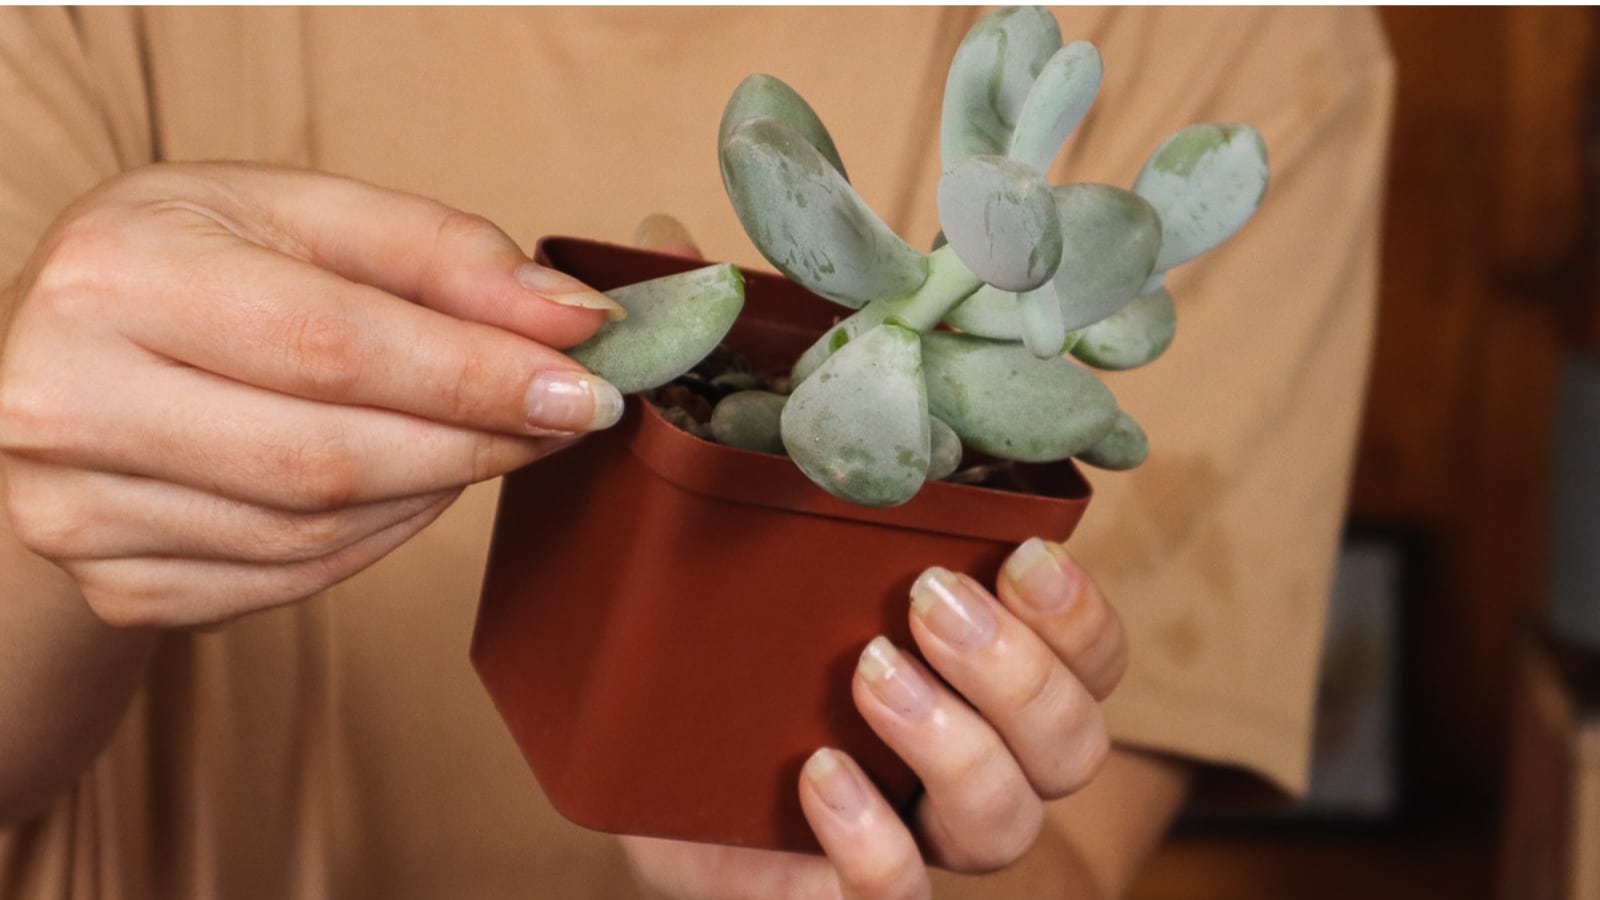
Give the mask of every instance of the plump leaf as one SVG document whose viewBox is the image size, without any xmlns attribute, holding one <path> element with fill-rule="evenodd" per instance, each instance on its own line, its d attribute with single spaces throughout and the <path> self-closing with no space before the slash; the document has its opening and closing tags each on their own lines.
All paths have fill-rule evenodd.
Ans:
<svg viewBox="0 0 1600 900">
<path fill-rule="evenodd" d="M 1149 446 L 1147 437 L 1141 426 L 1125 412 L 1119 410 L 1111 430 L 1091 447 L 1077 455 L 1077 459 L 1095 467 L 1117 471 L 1131 469 L 1141 464 L 1148 456 Z"/>
<path fill-rule="evenodd" d="M 963 448 L 959 437 L 951 427 L 935 417 L 930 417 L 930 461 L 926 479 L 930 481 L 942 480 L 950 475 L 959 467 L 963 454 Z"/>
<path fill-rule="evenodd" d="M 985 285 L 949 312 L 944 320 L 947 324 L 965 333 L 997 340 L 1021 341 L 1024 333 L 1019 294 Z"/>
<path fill-rule="evenodd" d="M 883 300 L 875 300 L 843 319 L 826 332 L 797 359 L 791 370 L 792 383 L 798 385 L 811 375 L 831 354 L 861 333 L 883 323 L 890 316 L 890 308 Z"/>
<path fill-rule="evenodd" d="M 1059 28 L 1052 15 L 1040 7 L 1006 7 L 991 13 L 974 24 L 958 48 L 947 76 L 941 119 L 941 162 L 944 170 L 973 155 L 1000 155 L 1006 152 L 1029 90 L 1049 59 L 1062 45 Z"/>
<path fill-rule="evenodd" d="M 761 390 L 743 390 L 724 397 L 713 410 L 709 425 L 713 438 L 723 445 L 779 455 L 785 452 L 781 436 L 780 419 L 787 398 L 778 394 Z"/>
<path fill-rule="evenodd" d="M 1044 358 L 1061 355 L 1067 334 L 1057 293 L 1053 285 L 1047 284 L 1042 287 L 1020 295 L 1018 303 L 1023 330 L 1023 344 L 1035 357 Z"/>
<path fill-rule="evenodd" d="M 723 263 L 611 290 L 606 293 L 629 312 L 625 319 L 605 324 L 592 338 L 567 352 L 569 356 L 614 385 L 622 393 L 633 393 L 659 386 L 683 374 L 709 354 L 722 340 L 739 314 L 744 301 L 743 278 L 735 266 Z"/>
<path fill-rule="evenodd" d="M 725 107 L 719 128 L 718 145 L 724 144 L 736 127 L 755 118 L 772 117 L 784 123 L 812 145 L 842 177 L 849 179 L 839 153 L 827 129 L 813 109 L 797 92 L 776 77 L 763 74 L 751 74 L 737 87 Z"/>
<path fill-rule="evenodd" d="M 1134 193 L 1108 185 L 1084 183 L 1058 186 L 1055 191 L 1066 248 L 1054 282 L 1061 304 L 1065 329 L 1074 331 L 1106 317 L 1133 299 L 1150 275 L 1161 243 L 1161 222 L 1150 205 Z"/>
<path fill-rule="evenodd" d="M 1035 462 L 1061 460 L 1094 445 L 1111 429 L 1118 407 L 1109 390 L 1081 366 L 1058 356 L 1040 360 L 1018 344 L 1000 344 L 963 334 L 936 332 L 923 336 L 923 359 L 930 413 L 949 424 L 968 446 L 998 457 Z"/>
<path fill-rule="evenodd" d="M 1047 172 L 1069 136 L 1082 120 L 1095 99 L 1103 77 L 1103 62 L 1098 50 L 1089 42 L 1075 41 L 1055 51 L 1030 88 L 1022 105 L 1006 155 L 1042 172 Z"/>
<path fill-rule="evenodd" d="M 862 333 L 834 352 L 809 378 L 795 388 L 781 416 L 783 442 L 798 466 L 815 482 L 834 495 L 869 507 L 897 506 L 914 496 L 927 476 L 930 460 L 930 428 L 918 332 L 888 321 Z"/>
<path fill-rule="evenodd" d="M 1062 235 L 1056 202 L 1047 179 L 1036 169 L 1002 156 L 972 156 L 952 166 L 940 180 L 937 193 L 937 206 L 943 233 L 961 262 L 982 281 L 1008 291 L 1027 291 L 1046 283 L 1055 272 L 1062 257 Z"/>
<path fill-rule="evenodd" d="M 1083 362 L 1101 369 L 1120 370 L 1142 366 L 1158 358 L 1170 345 L 1175 335 L 1176 325 L 1175 307 L 1168 291 L 1162 288 L 1153 293 L 1139 297 L 1114 314 L 1084 329 L 1079 340 L 1071 347 L 1071 353 Z"/>
<path fill-rule="evenodd" d="M 735 127 L 721 147 L 722 173 L 729 197 L 748 235 L 767 259 L 788 277 L 819 295 L 856 309 L 872 299 L 905 295 L 919 287 L 927 276 L 926 258 L 891 231 L 817 149 L 793 129 L 772 117 L 759 117 Z"/>
<path fill-rule="evenodd" d="M 1148 160 L 1136 180 L 1133 190 L 1149 201 L 1159 214 L 1163 225 L 1162 244 L 1156 267 L 1161 272 L 1195 257 L 1217 245 L 1237 231 L 1253 214 L 1264 195 L 1269 177 L 1265 146 L 1257 132 L 1245 124 L 1199 124 L 1185 128 L 1164 142 Z"/>
</svg>

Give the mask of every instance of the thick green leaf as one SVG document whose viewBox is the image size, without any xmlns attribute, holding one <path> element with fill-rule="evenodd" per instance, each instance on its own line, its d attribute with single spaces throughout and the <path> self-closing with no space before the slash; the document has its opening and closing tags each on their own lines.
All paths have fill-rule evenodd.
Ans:
<svg viewBox="0 0 1600 900">
<path fill-rule="evenodd" d="M 848 177 L 838 151 L 824 124 L 803 97 L 782 81 L 770 75 L 752 73 L 737 87 L 725 107 L 719 128 L 718 145 L 724 144 L 736 127 L 755 118 L 773 117 L 793 129 L 819 151 L 832 167 L 844 177 Z"/>
<path fill-rule="evenodd" d="M 934 417 L 930 417 L 930 461 L 926 479 L 930 481 L 942 480 L 950 475 L 959 467 L 963 454 L 963 448 L 959 437 L 949 425 Z"/>
<path fill-rule="evenodd" d="M 1106 317 L 1133 300 L 1152 272 L 1160 245 L 1162 224 L 1149 204 L 1134 193 L 1108 185 L 1084 183 L 1058 186 L 1055 191 L 1066 248 L 1054 282 L 1061 304 L 1065 330 L 1076 330 Z"/>
<path fill-rule="evenodd" d="M 947 324 L 965 333 L 1002 341 L 1019 341 L 1023 339 L 1024 331 L 1019 294 L 985 285 L 949 312 L 944 320 Z"/>
<path fill-rule="evenodd" d="M 791 370 L 792 384 L 798 385 L 811 375 L 831 354 L 861 333 L 883 323 L 890 316 L 890 308 L 883 300 L 875 300 L 843 319 L 826 332 L 797 359 Z"/>
<path fill-rule="evenodd" d="M 1148 439 L 1141 426 L 1125 412 L 1119 410 L 1114 424 L 1106 436 L 1086 450 L 1076 455 L 1078 460 L 1099 468 L 1117 471 L 1135 468 L 1147 458 L 1149 451 Z"/>
<path fill-rule="evenodd" d="M 1136 298 L 1121 310 L 1083 330 L 1071 353 L 1083 362 L 1101 369 L 1120 370 L 1142 366 L 1158 358 L 1170 345 L 1175 335 L 1176 325 L 1175 307 L 1168 291 L 1162 288 L 1153 293 Z"/>
<path fill-rule="evenodd" d="M 762 254 L 785 275 L 819 295 L 855 309 L 873 299 L 899 296 L 913 292 L 927 277 L 926 258 L 887 227 L 816 147 L 788 126 L 771 117 L 760 117 L 735 127 L 720 149 L 724 184 L 745 230 Z"/>
<path fill-rule="evenodd" d="M 626 319 L 605 324 L 592 338 L 567 352 L 570 357 L 610 382 L 622 393 L 635 393 L 664 384 L 692 368 L 718 346 L 739 314 L 744 301 L 743 278 L 735 266 L 724 263 L 610 290 L 606 293 L 629 312 Z"/>
<path fill-rule="evenodd" d="M 913 497 L 927 476 L 930 460 L 930 428 L 918 332 L 890 322 L 865 331 L 840 348 L 791 394 L 781 419 L 783 441 L 790 455 L 809 478 L 834 495 L 867 506 L 880 507 L 897 505 Z"/>
<path fill-rule="evenodd" d="M 1030 353 L 1039 358 L 1045 358 L 1062 355 L 1067 333 L 1061 311 L 1061 306 L 1054 285 L 1047 285 L 1019 296 L 1020 317 L 1023 327 L 1023 343 Z"/>
<path fill-rule="evenodd" d="M 923 337 L 923 359 L 930 413 L 949 424 L 968 446 L 998 457 L 1035 462 L 1061 460 L 1094 445 L 1111 429 L 1118 407 L 1109 390 L 1084 368 L 1059 356 L 1040 360 L 1018 344 L 1001 344 L 968 335 L 936 331 Z"/>
<path fill-rule="evenodd" d="M 1059 153 L 1066 140 L 1081 121 L 1094 101 L 1103 77 L 1103 62 L 1097 49 L 1087 42 L 1076 41 L 1058 49 L 1044 67 L 1027 93 L 1009 144 L 1007 155 L 1041 172 L 1046 172 Z"/>
<path fill-rule="evenodd" d="M 941 119 L 941 165 L 946 170 L 972 155 L 1000 155 L 1006 152 L 1029 90 L 1049 59 L 1062 45 L 1059 28 L 1052 14 L 1039 7 L 1005 7 L 986 16 L 973 25 L 958 48 L 947 76 Z"/>
<path fill-rule="evenodd" d="M 1009 291 L 1027 291 L 1045 284 L 1057 270 L 1062 256 L 1062 230 L 1050 184 L 1038 170 L 1003 156 L 984 155 L 967 158 L 951 167 L 940 180 L 936 194 L 941 227 L 950 247 L 969 270 L 984 282 Z"/>
<path fill-rule="evenodd" d="M 718 402 L 712 413 L 709 428 L 716 441 L 724 445 L 761 452 L 780 454 L 785 452 L 781 436 L 780 419 L 787 398 L 778 394 L 761 390 L 745 390 L 730 394 Z"/>
<path fill-rule="evenodd" d="M 1265 146 L 1257 132 L 1245 124 L 1197 124 L 1184 129 L 1165 141 L 1149 159 L 1135 181 L 1134 191 L 1149 201 L 1159 214 L 1163 225 L 1162 244 L 1156 267 L 1161 272 L 1191 259 L 1217 245 L 1240 229 L 1258 207 L 1269 181 Z"/>
</svg>

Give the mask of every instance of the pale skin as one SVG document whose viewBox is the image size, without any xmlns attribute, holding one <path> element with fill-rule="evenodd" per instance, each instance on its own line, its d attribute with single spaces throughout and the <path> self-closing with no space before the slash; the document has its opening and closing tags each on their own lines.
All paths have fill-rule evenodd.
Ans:
<svg viewBox="0 0 1600 900">
<path fill-rule="evenodd" d="M 616 421 L 616 391 L 560 353 L 591 335 L 614 312 L 602 294 L 537 266 L 494 224 L 425 199 L 327 175 L 246 165 L 156 165 L 121 176 L 78 200 L 50 229 L 1 305 L 5 340 L 0 362 L 0 598 L 0 827 L 23 821 L 68 787 L 109 738 L 163 629 L 205 627 L 309 597 L 372 564 L 432 522 L 465 487 L 534 461 Z M 651 889 L 669 897 L 919 898 L 932 895 L 930 864 L 957 872 L 993 872 L 1019 896 L 1118 897 L 1181 803 L 1188 777 L 1182 763 L 1110 746 L 1100 706 L 1126 667 L 1127 645 L 1115 611 L 1060 545 L 1031 540 L 1013 554 L 993 591 L 963 575 L 933 569 L 918 580 L 907 613 L 926 667 L 881 639 L 866 648 L 852 686 L 859 712 L 920 776 L 927 790 L 910 824 L 899 821 L 846 755 L 819 747 L 796 788 L 825 858 L 625 838 L 634 869 Z M 694 253 L 689 237 L 670 220 L 648 220 L 640 242 L 673 252 Z"/>
</svg>

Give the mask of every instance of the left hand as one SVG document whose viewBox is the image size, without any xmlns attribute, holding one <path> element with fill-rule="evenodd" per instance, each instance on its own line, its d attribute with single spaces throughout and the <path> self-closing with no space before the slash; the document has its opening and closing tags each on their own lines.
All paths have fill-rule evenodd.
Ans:
<svg viewBox="0 0 1600 900">
<path fill-rule="evenodd" d="M 878 637 L 863 651 L 852 685 L 856 706 L 874 730 L 916 773 L 926 789 L 914 815 L 916 837 L 846 754 L 822 748 L 807 761 L 799 786 L 801 805 L 826 854 L 826 858 L 634 837 L 622 839 L 629 856 L 645 883 L 673 898 L 922 898 L 930 896 L 928 863 L 963 872 L 990 872 L 1017 861 L 1034 843 L 1044 820 L 1044 801 L 1069 795 L 1088 783 L 1109 754 L 1109 740 L 1098 702 L 1110 693 L 1126 667 L 1127 649 L 1119 617 L 1061 546 L 1034 539 L 1014 551 L 1000 575 L 997 597 L 969 577 L 935 568 L 923 573 L 912 590 L 911 631 L 919 649 L 947 687 L 910 656 Z"/>
</svg>

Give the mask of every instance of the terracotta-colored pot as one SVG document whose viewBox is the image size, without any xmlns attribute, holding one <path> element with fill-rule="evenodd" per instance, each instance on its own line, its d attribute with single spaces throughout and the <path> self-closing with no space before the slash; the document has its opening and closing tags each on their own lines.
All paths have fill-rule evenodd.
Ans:
<svg viewBox="0 0 1600 900">
<path fill-rule="evenodd" d="M 576 823 L 605 831 L 796 851 L 817 850 L 796 798 L 800 766 L 815 748 L 832 745 L 853 755 L 902 815 L 910 813 L 919 788 L 913 775 L 871 732 L 851 702 L 849 685 L 859 651 L 878 633 L 909 648 L 908 589 L 918 572 L 935 563 L 989 580 L 1013 545 L 1035 534 L 1061 539 L 1070 534 L 1087 504 L 1090 488 L 1071 464 L 1019 467 L 1018 491 L 932 483 L 900 508 L 866 510 L 817 489 L 787 458 L 723 447 L 694 437 L 664 421 L 650 405 L 633 398 L 620 425 L 505 478 L 472 649 L 473 664 L 554 807 Z M 747 306 L 726 343 L 757 366 L 781 371 L 842 312 L 779 276 L 746 271 Z M 702 265 L 690 260 L 568 238 L 542 240 L 540 258 L 602 290 Z"/>
</svg>

